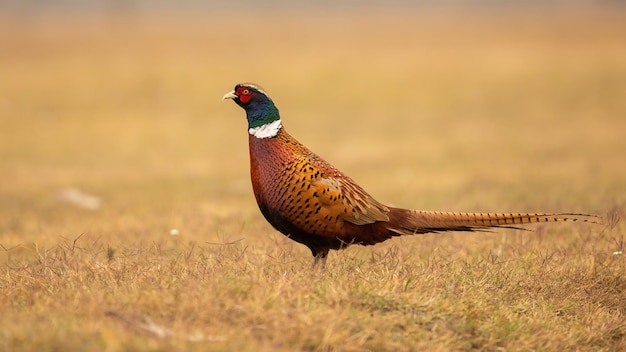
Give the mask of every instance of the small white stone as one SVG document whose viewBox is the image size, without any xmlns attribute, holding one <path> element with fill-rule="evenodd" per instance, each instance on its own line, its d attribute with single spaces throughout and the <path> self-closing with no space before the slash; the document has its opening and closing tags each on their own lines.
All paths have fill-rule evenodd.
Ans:
<svg viewBox="0 0 626 352">
<path fill-rule="evenodd" d="M 98 210 L 101 206 L 101 199 L 94 195 L 88 194 L 76 188 L 67 188 L 59 191 L 59 198 L 63 201 L 85 209 L 94 210 Z"/>
<path fill-rule="evenodd" d="M 179 235 L 180 234 L 179 230 L 174 228 L 175 229 L 171 229 L 170 231 L 170 235 L 175 236 Z"/>
</svg>

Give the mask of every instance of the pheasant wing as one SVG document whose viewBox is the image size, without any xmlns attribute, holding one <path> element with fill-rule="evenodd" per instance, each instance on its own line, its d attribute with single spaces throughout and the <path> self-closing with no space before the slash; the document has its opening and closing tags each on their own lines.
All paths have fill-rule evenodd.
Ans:
<svg viewBox="0 0 626 352">
<path fill-rule="evenodd" d="M 369 195 L 364 190 L 349 179 L 345 178 L 321 178 L 320 180 L 312 182 L 312 186 L 316 189 L 317 196 L 321 204 L 330 210 L 344 220 L 357 225 L 361 225 L 373 223 L 379 221 L 389 221 L 388 213 L 389 209 Z"/>
<path fill-rule="evenodd" d="M 307 233 L 312 233 L 322 236 L 336 238 L 342 233 L 344 221 L 357 225 L 365 225 L 380 221 L 389 221 L 389 208 L 374 199 L 349 178 L 321 159 L 313 155 L 302 155 L 294 160 L 289 169 L 290 178 L 288 182 L 284 183 L 283 195 L 279 196 L 281 200 L 278 205 L 279 212 L 301 230 Z"/>
</svg>

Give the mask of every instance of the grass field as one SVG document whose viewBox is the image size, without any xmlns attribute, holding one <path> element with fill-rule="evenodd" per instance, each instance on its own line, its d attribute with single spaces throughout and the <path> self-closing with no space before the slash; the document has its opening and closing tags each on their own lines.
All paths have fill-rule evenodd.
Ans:
<svg viewBox="0 0 626 352">
<path fill-rule="evenodd" d="M 284 13 L 209 15 L 205 17 L 52 18 L 3 18 L 0 22 L 0 288 L 0 350 L 66 351 L 73 350 L 137 351 L 256 351 L 563 350 L 626 350 L 626 258 L 623 254 L 626 226 L 620 221 L 626 199 L 626 13 L 494 13 L 490 15 L 427 14 L 380 11 L 335 15 Z M 397 238 L 373 247 L 353 247 L 330 255 L 325 273 L 311 271 L 310 251 L 275 232 L 258 213 L 249 181 L 246 125 L 242 109 L 220 98 L 242 80 L 261 84 L 277 103 L 288 131 L 357 181 L 380 201 L 407 208 L 458 211 L 572 211 L 603 215 L 606 225 L 558 224 L 531 226 L 532 232 L 509 230 L 478 234 L 456 233 Z M 88 204 L 67 195 L 71 189 L 99 198 L 100 203 Z"/>
</svg>

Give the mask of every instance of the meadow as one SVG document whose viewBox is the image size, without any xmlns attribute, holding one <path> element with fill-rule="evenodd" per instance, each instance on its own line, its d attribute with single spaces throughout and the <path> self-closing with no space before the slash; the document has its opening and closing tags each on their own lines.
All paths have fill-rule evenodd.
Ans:
<svg viewBox="0 0 626 352">
<path fill-rule="evenodd" d="M 187 351 L 319 351 L 582 350 L 605 351 L 626 349 L 626 273 L 624 207 L 626 199 L 626 13 L 615 11 L 476 13 L 427 13 L 385 10 L 335 14 L 286 12 L 204 14 L 200 16 L 2 17 L 0 30 L 0 350 Z M 381 202 L 413 209 L 484 212 L 569 211 L 602 215 L 603 225 L 572 223 L 528 226 L 531 231 L 502 230 L 486 233 L 452 233 L 397 238 L 372 247 L 355 246 L 330 254 L 324 272 L 312 270 L 309 249 L 285 238 L 264 221 L 256 206 L 249 181 L 245 112 L 222 96 L 242 80 L 259 83 L 276 102 L 288 132 L 349 175 Z"/>
</svg>

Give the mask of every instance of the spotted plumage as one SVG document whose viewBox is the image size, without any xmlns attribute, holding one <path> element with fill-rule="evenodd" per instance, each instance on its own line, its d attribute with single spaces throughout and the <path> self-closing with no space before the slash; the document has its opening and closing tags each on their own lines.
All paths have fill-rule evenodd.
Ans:
<svg viewBox="0 0 626 352">
<path fill-rule="evenodd" d="M 296 140 L 285 131 L 277 108 L 265 92 L 254 84 L 238 84 L 233 91 L 226 94 L 223 99 L 231 99 L 245 110 L 249 129 L 250 170 L 253 189 L 257 203 L 264 217 L 279 231 L 294 240 L 307 246 L 311 251 L 315 259 L 314 263 L 324 262 L 330 249 L 341 249 L 353 244 L 371 245 L 387 240 L 393 236 L 419 234 L 447 231 L 479 231 L 491 228 L 517 228 L 513 225 L 540 222 L 583 221 L 594 222 L 590 215 L 570 213 L 460 213 L 411 210 L 387 206 L 377 201 L 351 179 Z"/>
</svg>

